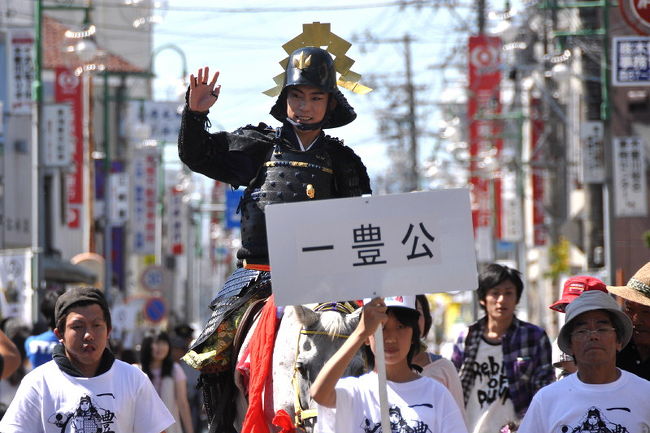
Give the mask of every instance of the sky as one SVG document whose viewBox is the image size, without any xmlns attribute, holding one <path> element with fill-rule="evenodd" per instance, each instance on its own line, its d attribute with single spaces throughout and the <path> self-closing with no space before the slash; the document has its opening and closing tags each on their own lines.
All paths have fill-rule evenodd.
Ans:
<svg viewBox="0 0 650 433">
<path fill-rule="evenodd" d="M 327 130 L 328 134 L 341 138 L 362 157 L 372 177 L 385 171 L 389 163 L 386 150 L 392 127 L 380 134 L 376 114 L 379 109 L 396 114 L 403 106 L 404 96 L 396 87 L 405 83 L 405 52 L 402 38 L 408 34 L 414 41 L 411 45 L 412 69 L 418 107 L 419 128 L 432 136 L 440 127 L 439 113 L 435 104 L 444 92 L 464 85 L 464 74 L 456 67 L 440 67 L 444 64 L 464 65 L 468 28 L 475 28 L 469 0 L 452 10 L 430 6 L 441 2 L 427 2 L 428 6 L 417 6 L 417 2 L 385 0 L 346 0 L 287 2 L 259 0 L 220 1 L 190 0 L 168 0 L 161 12 L 162 21 L 154 27 L 154 49 L 173 44 L 184 52 L 190 74 L 203 66 L 220 71 L 221 97 L 211 111 L 212 130 L 223 129 L 231 131 L 241 126 L 263 122 L 275 126 L 279 123 L 267 113 L 275 100 L 261 93 L 274 86 L 272 78 L 283 71 L 277 62 L 286 57 L 282 45 L 302 32 L 302 24 L 314 22 L 331 23 L 331 32 L 353 43 L 347 55 L 356 61 L 351 70 L 363 75 L 361 82 L 376 89 L 368 95 L 357 95 L 344 90 L 345 95 L 358 114 L 357 120 L 344 127 Z M 158 77 L 154 84 L 156 99 L 172 99 L 179 90 L 179 80 L 182 74 L 181 57 L 172 49 L 161 49 L 154 60 L 154 70 Z M 435 139 L 423 138 L 420 144 L 420 159 L 425 160 L 433 151 Z"/>
</svg>

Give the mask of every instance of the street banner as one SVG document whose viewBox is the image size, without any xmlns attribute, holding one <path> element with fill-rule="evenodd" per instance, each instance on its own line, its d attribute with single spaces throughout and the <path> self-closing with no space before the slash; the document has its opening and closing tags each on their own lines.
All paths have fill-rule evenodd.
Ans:
<svg viewBox="0 0 650 433">
<path fill-rule="evenodd" d="M 63 104 L 51 104 L 43 106 L 43 117 L 42 128 L 44 144 L 44 160 L 45 166 L 62 168 L 70 165 L 71 161 L 73 136 L 72 138 L 72 112 L 69 104 L 61 103 Z"/>
<path fill-rule="evenodd" d="M 650 35 L 650 0 L 619 0 L 618 2 L 620 11 L 626 23 L 640 35 Z"/>
<path fill-rule="evenodd" d="M 644 217 L 648 216 L 647 188 L 645 180 L 646 167 L 645 148 L 644 139 L 638 137 L 614 137 L 614 143 L 614 200 L 616 217 Z"/>
<path fill-rule="evenodd" d="M 22 248 L 29 248 L 32 244 L 32 227 L 36 227 L 32 212 L 32 203 L 29 199 L 32 195 L 32 153 L 30 149 L 31 143 L 31 116 L 11 116 L 11 122 L 7 122 L 3 139 L 5 144 L 0 165 L 3 180 L 2 187 L 2 201 L 4 205 L 0 207 L 0 224 L 1 236 L 5 247 Z"/>
<path fill-rule="evenodd" d="M 32 86 L 34 78 L 34 66 L 33 61 L 34 39 L 33 30 L 30 28 L 12 28 L 8 30 L 8 52 L 6 53 L 7 63 L 7 80 L 6 87 L 8 94 L 9 109 L 12 114 L 31 114 L 33 100 L 32 95 Z"/>
<path fill-rule="evenodd" d="M 109 219 L 112 225 L 124 225 L 128 221 L 129 213 L 129 182 L 128 173 L 121 171 L 123 172 L 110 172 L 108 179 L 108 190 L 106 195 L 108 200 L 110 200 L 110 212 Z"/>
<path fill-rule="evenodd" d="M 471 217 L 469 191 L 464 188 L 369 197 L 361 197 L 270 205 L 266 207 L 267 234 L 276 305 L 294 305 L 315 302 L 343 301 L 379 296 L 407 295 L 477 289 L 477 269 Z"/>
<path fill-rule="evenodd" d="M 72 162 L 69 166 L 66 179 L 67 227 L 78 230 L 81 226 L 81 215 L 83 203 L 83 184 L 84 180 L 83 171 L 83 158 L 84 154 L 83 137 L 83 87 L 81 78 L 75 75 L 71 68 L 56 67 L 55 72 L 55 102 L 60 103 L 68 103 L 71 107 L 72 123 L 71 127 L 72 143 Z"/>
<path fill-rule="evenodd" d="M 501 129 L 501 120 L 497 118 L 501 112 L 500 93 L 502 40 L 497 37 L 481 35 L 469 37 L 469 94 L 467 106 L 469 125 L 470 179 L 472 198 L 472 214 L 473 224 L 479 247 L 479 258 L 483 261 L 492 260 L 492 238 L 500 239 L 502 235 L 501 228 L 501 179 L 483 165 L 488 158 L 498 160 L 502 149 Z M 496 219 L 492 227 L 492 215 Z"/>
<path fill-rule="evenodd" d="M 612 37 L 612 84 L 615 86 L 650 86 L 650 37 L 635 36 Z"/>
<path fill-rule="evenodd" d="M 178 256 L 184 254 L 184 238 L 183 236 L 186 231 L 186 224 L 188 217 L 185 211 L 186 208 L 183 203 L 183 190 L 178 186 L 174 186 L 170 188 L 169 194 L 165 194 L 167 203 L 165 215 L 167 219 L 168 249 L 167 254 Z"/>
<path fill-rule="evenodd" d="M 542 103 L 540 98 L 530 98 L 530 129 L 531 157 L 532 167 L 531 171 L 532 195 L 532 203 L 533 241 L 535 246 L 544 246 L 547 242 L 547 228 L 545 222 L 545 211 L 544 207 L 545 193 L 545 177 L 546 169 L 543 154 L 540 150 L 542 147 L 541 139 L 544 131 L 544 123 L 542 109 Z"/>
<path fill-rule="evenodd" d="M 603 183 L 606 177 L 606 173 L 604 153 L 604 127 L 602 121 L 586 121 L 581 124 L 580 134 L 583 159 L 583 183 Z"/>
<path fill-rule="evenodd" d="M 132 214 L 131 224 L 132 228 L 132 253 L 140 255 L 155 255 L 156 233 L 156 219 L 159 149 L 154 146 L 142 146 L 134 149 L 131 164 L 131 194 L 130 194 Z"/>
<path fill-rule="evenodd" d="M 517 173 L 511 170 L 504 170 L 502 182 L 503 212 L 502 223 L 502 240 L 508 242 L 518 242 L 522 241 L 524 236 L 523 229 L 522 201 L 518 189 L 518 184 Z"/>
</svg>

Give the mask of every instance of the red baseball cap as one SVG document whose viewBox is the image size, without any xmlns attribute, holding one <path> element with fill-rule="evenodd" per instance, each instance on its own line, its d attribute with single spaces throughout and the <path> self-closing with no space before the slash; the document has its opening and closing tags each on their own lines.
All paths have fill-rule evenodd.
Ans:
<svg viewBox="0 0 650 433">
<path fill-rule="evenodd" d="M 568 279 L 565 282 L 562 294 L 562 298 L 549 306 L 550 309 L 563 313 L 565 312 L 565 307 L 584 292 L 597 290 L 605 293 L 609 293 L 604 282 L 597 278 L 589 276 L 576 276 Z"/>
</svg>

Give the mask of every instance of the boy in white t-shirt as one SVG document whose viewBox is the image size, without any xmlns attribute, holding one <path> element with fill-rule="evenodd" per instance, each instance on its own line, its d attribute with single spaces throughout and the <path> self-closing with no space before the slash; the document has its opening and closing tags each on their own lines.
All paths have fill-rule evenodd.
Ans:
<svg viewBox="0 0 650 433">
<path fill-rule="evenodd" d="M 336 409 L 335 429 L 336 433 L 381 433 L 381 417 L 378 390 L 378 380 L 376 370 L 357 378 L 353 377 L 340 378 L 357 351 L 364 345 L 369 346 L 370 364 L 374 367 L 375 340 L 374 333 L 378 326 L 383 326 L 389 412 L 391 432 L 467 433 L 461 412 L 450 393 L 443 385 L 431 378 L 418 375 L 412 368 L 412 358 L 419 348 L 418 312 L 415 308 L 415 296 L 384 298 L 374 298 L 365 304 L 359 325 L 339 350 L 324 366 L 311 388 L 312 397 L 319 405 Z"/>
<path fill-rule="evenodd" d="M 61 344 L 55 347 L 52 360 L 36 368 L 23 379 L 14 399 L 0 422 L 0 433 L 95 433 L 101 431 L 117 433 L 160 433 L 174 423 L 174 419 L 158 396 L 147 376 L 135 367 L 115 359 L 107 346 L 111 328 L 111 315 L 102 291 L 92 288 L 74 288 L 60 296 L 56 303 L 55 312 L 56 327 L 54 331 Z"/>
<path fill-rule="evenodd" d="M 566 322 L 561 329 L 558 338 L 558 345 L 562 351 L 574 357 L 578 371 L 564 379 L 541 389 L 534 397 L 519 428 L 518 433 L 593 432 L 609 432 L 626 433 L 650 431 L 650 382 L 633 374 L 616 368 L 616 353 L 629 342 L 632 334 L 632 323 L 609 294 L 599 291 L 590 291 L 583 293 L 566 307 Z"/>
</svg>

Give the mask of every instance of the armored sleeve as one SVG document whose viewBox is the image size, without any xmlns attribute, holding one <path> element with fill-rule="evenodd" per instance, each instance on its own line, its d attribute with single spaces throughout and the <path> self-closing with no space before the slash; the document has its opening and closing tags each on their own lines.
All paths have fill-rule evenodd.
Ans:
<svg viewBox="0 0 650 433">
<path fill-rule="evenodd" d="M 339 140 L 328 137 L 328 147 L 333 157 L 333 161 L 335 176 L 335 189 L 337 197 L 350 197 L 363 195 L 372 193 L 369 177 L 365 166 L 359 156 L 355 154 L 352 149 L 342 144 Z"/>
<path fill-rule="evenodd" d="M 208 133 L 209 121 L 206 114 L 190 111 L 187 105 L 183 111 L 178 141 L 178 150 L 180 159 L 193 171 L 234 186 L 247 185 L 253 179 L 272 145 L 271 130 L 261 123 L 258 127 L 249 126 L 239 129 L 233 133 L 224 132 Z"/>
</svg>

